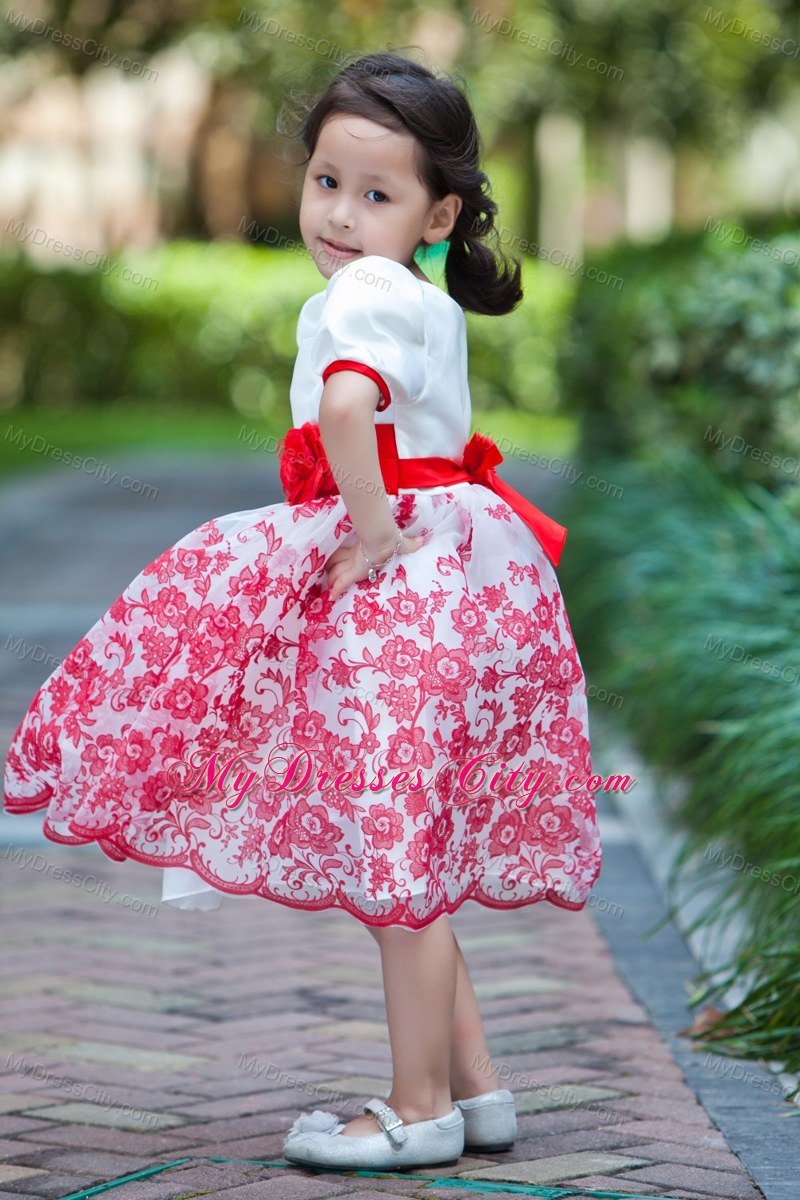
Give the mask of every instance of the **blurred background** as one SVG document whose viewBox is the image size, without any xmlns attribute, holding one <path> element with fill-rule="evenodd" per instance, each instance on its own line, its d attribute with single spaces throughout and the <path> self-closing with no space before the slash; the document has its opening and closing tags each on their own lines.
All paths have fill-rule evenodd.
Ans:
<svg viewBox="0 0 800 1200">
<path fill-rule="evenodd" d="M 0 476 L 9 488 L 27 477 L 69 476 L 66 455 L 167 450 L 176 471 L 188 450 L 252 458 L 255 445 L 272 447 L 291 422 L 288 401 L 298 309 L 324 283 L 304 251 L 297 224 L 303 149 L 286 133 L 296 105 L 318 94 L 345 63 L 373 49 L 398 50 L 463 80 L 479 121 L 504 250 L 524 259 L 525 300 L 504 319 L 467 314 L 474 427 L 497 438 L 511 471 L 524 469 L 534 498 L 545 484 L 570 534 L 559 576 L 588 679 L 595 720 L 626 734 L 653 769 L 686 785 L 661 815 L 680 838 L 699 885 L 714 884 L 713 918 L 738 913 L 742 933 L 699 1001 L 720 1005 L 714 1048 L 800 1066 L 800 773 L 800 228 L 800 2 L 733 0 L 722 9 L 685 0 L 439 3 L 369 0 L 267 4 L 83 0 L 34 3 L 6 9 L 0 27 Z M 708 859 L 707 847 L 727 847 L 744 865 L 722 872 Z M 121 567 L 123 581 L 143 564 L 129 560 Z M 442 262 L 422 264 L 440 283 Z M 742 1002 L 722 1004 L 735 982 Z"/>
<path fill-rule="evenodd" d="M 603 248 L 694 237 L 738 256 L 745 234 L 719 223 L 745 219 L 789 229 L 800 202 L 800 46 L 796 3 L 738 3 L 723 10 L 676 0 L 600 4 L 587 0 L 568 3 L 396 4 L 350 0 L 343 4 L 107 3 L 97 0 L 50 4 L 35 1 L 6 10 L 0 27 L 2 129 L 0 133 L 0 408 L 24 430 L 96 446 L 176 436 L 176 444 L 230 437 L 244 416 L 279 434 L 286 420 L 297 308 L 321 283 L 301 244 L 297 220 L 303 149 L 287 132 L 297 103 L 319 94 L 335 71 L 368 48 L 399 48 L 464 79 L 484 138 L 485 164 L 499 207 L 500 243 L 526 260 L 527 302 L 507 321 L 470 317 L 475 409 L 484 427 L 561 451 L 574 447 L 575 425 L 566 417 L 553 353 L 572 297 L 583 286 L 600 307 L 619 305 L 625 288 L 615 263 L 601 271 L 589 262 Z M 6 469 L 21 469 L 21 450 L 4 441 L 1 459 Z M 188 404 L 194 412 L 190 433 L 181 417 Z"/>
</svg>

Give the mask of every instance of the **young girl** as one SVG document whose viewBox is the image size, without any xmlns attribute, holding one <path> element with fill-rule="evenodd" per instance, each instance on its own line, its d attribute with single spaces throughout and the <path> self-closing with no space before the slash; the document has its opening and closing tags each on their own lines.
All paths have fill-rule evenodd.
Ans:
<svg viewBox="0 0 800 1200">
<path fill-rule="evenodd" d="M 280 471 L 286 502 L 209 519 L 147 565 L 39 689 L 14 736 L 5 769 L 5 807 L 10 814 L 46 809 L 43 831 L 53 842 L 98 844 L 112 860 L 134 859 L 164 869 L 162 900 L 182 908 L 218 908 L 224 895 L 253 896 L 308 910 L 341 908 L 367 927 L 380 945 L 393 1069 L 392 1090 L 345 1125 L 323 1109 L 297 1118 L 283 1143 L 288 1160 L 325 1167 L 395 1169 L 455 1162 L 466 1149 L 506 1150 L 516 1134 L 515 1102 L 492 1068 L 474 990 L 448 917 L 469 899 L 500 912 L 544 901 L 581 910 L 601 869 L 601 850 L 593 800 L 585 681 L 555 573 L 566 531 L 502 481 L 492 468 L 503 459 L 492 440 L 471 431 L 464 310 L 500 316 L 521 300 L 520 264 L 488 249 L 496 208 L 479 165 L 479 136 L 469 103 L 456 84 L 399 55 L 376 52 L 345 67 L 306 115 L 301 131 L 307 164 L 300 209 L 301 237 L 328 286 L 303 304 L 290 400 L 293 424 L 281 445 Z M 416 258 L 446 242 L 446 292 L 427 279 Z"/>
</svg>

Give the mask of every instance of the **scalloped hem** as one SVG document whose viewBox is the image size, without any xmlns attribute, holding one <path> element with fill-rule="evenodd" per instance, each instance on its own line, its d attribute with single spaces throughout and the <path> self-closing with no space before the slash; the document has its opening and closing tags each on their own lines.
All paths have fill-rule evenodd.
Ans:
<svg viewBox="0 0 800 1200">
<path fill-rule="evenodd" d="M 383 915 L 370 914 L 342 895 L 305 900 L 290 898 L 265 886 L 258 889 L 205 878 L 191 863 L 191 851 L 186 851 L 178 856 L 143 855 L 127 844 L 122 848 L 112 839 L 90 835 L 69 835 L 56 832 L 45 819 L 41 828 L 45 837 L 56 844 L 83 845 L 95 843 L 107 857 L 116 862 L 130 860 L 163 870 L 161 902 L 182 911 L 218 911 L 226 894 L 236 898 L 250 897 L 275 902 L 294 909 L 312 911 L 341 910 L 366 925 L 378 928 L 398 926 L 418 933 L 443 915 L 453 915 L 467 900 L 497 911 L 508 911 L 544 901 L 568 911 L 580 911 L 587 905 L 591 889 L 599 876 L 601 863 L 584 899 L 572 902 L 550 888 L 520 899 L 499 900 L 486 894 L 477 882 L 467 891 L 450 903 L 440 903 L 434 911 L 422 917 L 415 916 L 402 901 Z M 34 799 L 14 800 L 4 794 L 6 812 L 17 814 L 29 813 L 46 807 L 50 797 L 41 793 Z"/>
</svg>

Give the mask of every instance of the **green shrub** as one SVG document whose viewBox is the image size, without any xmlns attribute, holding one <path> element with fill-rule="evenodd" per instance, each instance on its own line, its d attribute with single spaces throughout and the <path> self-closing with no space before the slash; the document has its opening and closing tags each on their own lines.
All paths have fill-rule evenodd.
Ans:
<svg viewBox="0 0 800 1200">
<path fill-rule="evenodd" d="M 755 480 L 774 492 L 798 482 L 800 467 L 800 235 L 786 233 L 751 241 L 752 235 L 734 226 L 722 226 L 703 235 L 670 239 L 648 250 L 627 246 L 599 258 L 598 264 L 624 280 L 622 289 L 601 288 L 587 279 L 579 290 L 558 362 L 564 406 L 581 419 L 582 450 L 590 455 L 649 458 L 665 447 L 689 446 L 732 481 Z"/>
</svg>

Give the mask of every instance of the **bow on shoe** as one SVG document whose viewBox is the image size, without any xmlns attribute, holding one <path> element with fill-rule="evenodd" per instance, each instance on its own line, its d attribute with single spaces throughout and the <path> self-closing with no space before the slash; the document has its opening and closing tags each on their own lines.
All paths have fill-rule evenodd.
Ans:
<svg viewBox="0 0 800 1200">
<path fill-rule="evenodd" d="M 294 1122 L 284 1139 L 284 1144 L 293 1137 L 306 1133 L 324 1133 L 332 1135 L 336 1135 L 344 1129 L 344 1124 L 340 1122 L 336 1114 L 323 1110 L 316 1109 L 310 1114 L 301 1114 Z"/>
</svg>

